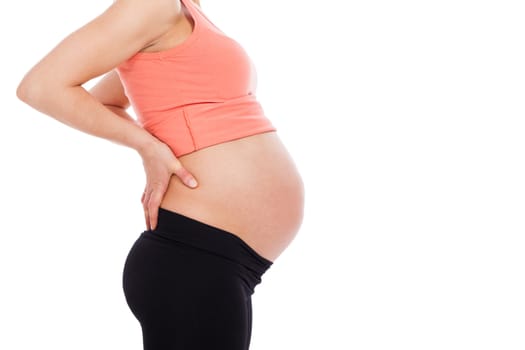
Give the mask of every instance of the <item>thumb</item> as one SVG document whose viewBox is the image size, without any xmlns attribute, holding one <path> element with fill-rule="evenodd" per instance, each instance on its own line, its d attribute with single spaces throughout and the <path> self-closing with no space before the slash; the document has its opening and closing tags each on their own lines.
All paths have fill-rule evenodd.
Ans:
<svg viewBox="0 0 525 350">
<path fill-rule="evenodd" d="M 177 177 L 179 177 L 184 184 L 189 187 L 194 188 L 198 186 L 198 183 L 194 177 L 189 171 L 184 168 L 180 162 L 175 162 L 174 171 L 173 171 Z"/>
</svg>

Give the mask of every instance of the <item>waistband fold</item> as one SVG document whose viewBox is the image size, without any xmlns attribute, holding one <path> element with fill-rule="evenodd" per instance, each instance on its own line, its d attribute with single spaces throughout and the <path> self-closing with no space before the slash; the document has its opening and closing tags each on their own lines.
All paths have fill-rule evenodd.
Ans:
<svg viewBox="0 0 525 350">
<path fill-rule="evenodd" d="M 252 292 L 254 287 L 261 282 L 262 275 L 272 266 L 273 262 L 263 257 L 238 236 L 230 232 L 194 219 L 178 213 L 159 207 L 157 227 L 153 230 L 146 231 L 142 234 L 149 234 L 158 235 L 168 239 L 189 245 L 219 255 L 224 258 L 231 260 L 243 266 L 248 272 L 250 276 Z"/>
</svg>

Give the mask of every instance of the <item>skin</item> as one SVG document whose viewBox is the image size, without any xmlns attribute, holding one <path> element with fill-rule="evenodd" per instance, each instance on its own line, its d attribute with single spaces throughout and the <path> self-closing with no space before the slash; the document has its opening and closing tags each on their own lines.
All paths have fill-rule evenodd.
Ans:
<svg viewBox="0 0 525 350">
<path fill-rule="evenodd" d="M 291 158 L 276 132 L 263 133 L 205 148 L 178 158 L 174 156 L 169 147 L 140 127 L 126 111 L 130 105 L 115 67 L 139 51 L 155 52 L 170 48 L 184 41 L 192 32 L 193 23 L 184 6 L 178 0 L 117 0 L 100 15 L 66 37 L 24 76 L 17 89 L 18 98 L 32 107 L 73 128 L 136 150 L 142 159 L 146 175 L 146 186 L 141 198 L 147 229 L 154 229 L 157 224 L 159 207 L 171 210 L 228 231 L 238 236 L 265 258 L 274 261 L 292 241 L 302 222 L 304 202 L 304 188 L 302 180 Z M 94 87 L 87 91 L 82 85 L 88 81 L 104 74 Z"/>
</svg>

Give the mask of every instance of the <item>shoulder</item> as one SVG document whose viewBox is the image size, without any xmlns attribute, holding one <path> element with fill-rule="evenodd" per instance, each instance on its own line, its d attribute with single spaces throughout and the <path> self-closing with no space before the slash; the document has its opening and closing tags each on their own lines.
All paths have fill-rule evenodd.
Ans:
<svg viewBox="0 0 525 350">
<path fill-rule="evenodd" d="M 128 11 L 134 11 L 136 15 L 136 19 L 145 18 L 143 17 L 159 16 L 159 20 L 166 19 L 171 19 L 178 16 L 181 12 L 181 0 L 113 0 L 113 4 L 111 7 L 118 9 L 127 9 Z"/>
</svg>

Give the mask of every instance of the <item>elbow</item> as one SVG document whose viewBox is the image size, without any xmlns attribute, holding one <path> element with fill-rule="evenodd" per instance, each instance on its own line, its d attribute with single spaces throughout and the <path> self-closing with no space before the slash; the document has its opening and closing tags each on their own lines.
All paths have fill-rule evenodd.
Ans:
<svg viewBox="0 0 525 350">
<path fill-rule="evenodd" d="M 27 84 L 28 85 L 23 79 L 22 82 L 20 82 L 16 90 L 16 95 L 18 99 L 22 101 L 27 103 L 29 93 Z"/>
<path fill-rule="evenodd" d="M 54 82 L 36 76 L 26 75 L 19 84 L 16 90 L 16 95 L 19 100 L 35 108 L 47 102 L 51 96 L 56 96 L 62 87 L 62 86 Z"/>
<path fill-rule="evenodd" d="M 27 76 L 22 79 L 22 80 L 19 84 L 16 90 L 16 95 L 18 99 L 27 104 L 31 105 L 35 104 L 41 94 L 42 89 L 41 84 Z"/>
</svg>

